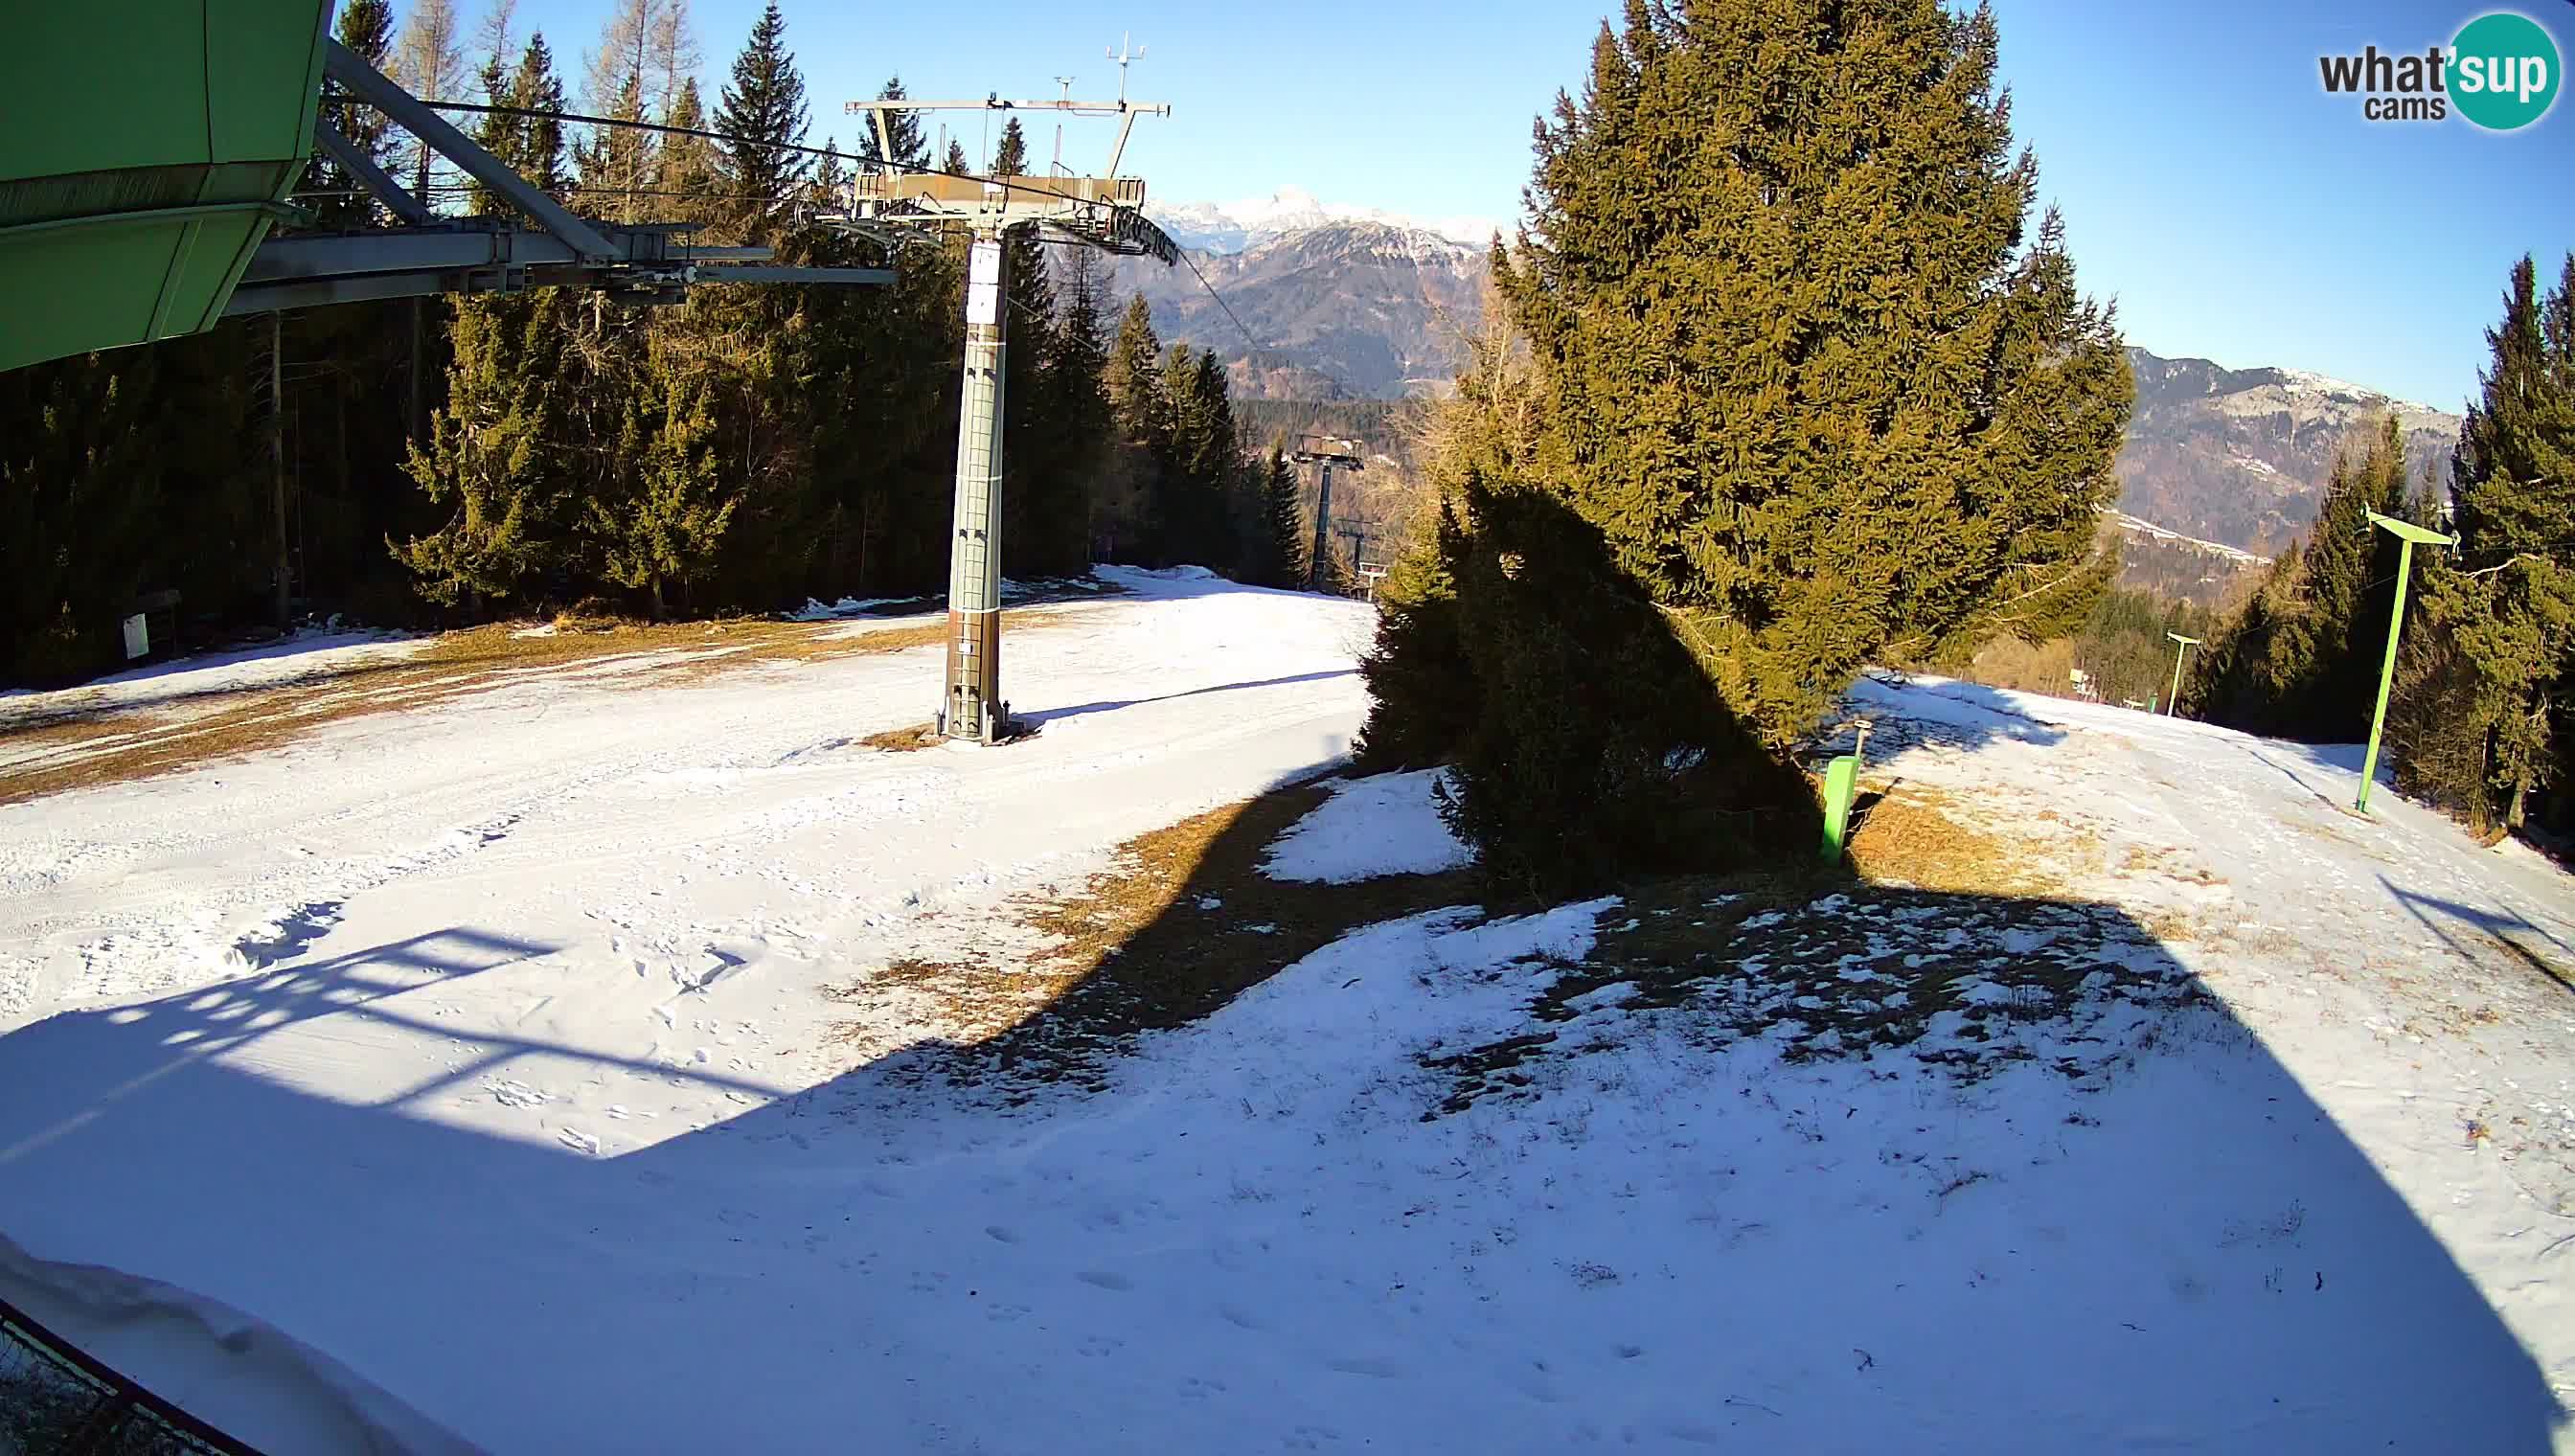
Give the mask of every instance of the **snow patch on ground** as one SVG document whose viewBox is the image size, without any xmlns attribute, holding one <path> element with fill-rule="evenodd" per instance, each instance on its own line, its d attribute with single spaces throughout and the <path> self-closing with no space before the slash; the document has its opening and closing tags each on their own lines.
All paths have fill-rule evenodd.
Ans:
<svg viewBox="0 0 2575 1456">
<path fill-rule="evenodd" d="M 1920 1043 L 1867 1055 L 1823 1018 L 1904 994 L 1880 983 L 1949 927 L 1828 895 L 1744 917 L 1770 956 L 1728 986 L 1657 999 L 1642 968 L 1581 969 L 1653 912 L 1602 900 L 1504 919 L 1468 904 L 1363 927 L 1107 1066 L 1104 1090 L 1040 1085 L 1024 1103 L 939 1073 L 962 1029 L 915 977 L 967 956 L 1021 953 L 1027 903 L 1077 891 L 1124 840 L 1341 760 L 1366 705 L 1352 667 L 1364 606 L 1113 567 L 1080 627 L 1014 639 L 1009 694 L 1045 730 L 1000 750 L 885 754 L 858 740 L 917 721 L 939 678 L 935 653 L 832 658 L 677 687 L 591 672 L 321 727 L 279 751 L 0 807 L 0 1227 L 48 1270 L 91 1265 L 219 1318 L 85 1321 L 77 1290 L 36 1280 L 22 1301 L 136 1375 L 274 1452 L 351 1449 L 349 1411 L 390 1430 L 405 1408 L 491 1450 L 685 1449 L 1134 1450 L 1979 1449 L 2544 1450 L 2567 1443 L 2557 1392 L 2575 1390 L 2575 998 L 2535 966 L 2575 960 L 2575 897 L 2564 874 L 2518 847 L 2490 852 L 2391 792 L 2356 819 L 2346 756 L 2118 710 L 1923 679 L 1863 683 L 1868 776 L 2036 842 L 2064 897 L 2130 928 L 2115 968 L 2174 988 L 2168 1002 L 2118 997 L 2112 965 L 2049 964 L 2052 921 L 2001 915 Z M 1298 829 L 1311 864 L 1369 863 L 1346 817 L 1426 851 L 1427 783 L 1405 774 L 1349 782 Z M 364 1383 L 227 1408 L 225 1334 L 257 1322 Z M 2028 1016 L 2016 991 L 2045 971 L 2071 1011 Z M 1447 1107 L 1468 1076 L 1503 1092 Z"/>
<path fill-rule="evenodd" d="M 1335 783 L 1331 796 L 1300 819 L 1278 839 L 1261 867 L 1266 875 L 1281 880 L 1346 883 L 1389 874 L 1431 873 L 1460 867 L 1472 861 L 1472 850 L 1455 836 L 1441 818 L 1433 792 L 1441 770 L 1429 769 L 1367 776 Z"/>
<path fill-rule="evenodd" d="M 786 615 L 786 620 L 798 622 L 819 622 L 859 616 L 878 608 L 907 600 L 894 598 L 857 599 L 846 596 L 828 606 L 815 599 L 809 598 L 803 609 Z"/>
</svg>

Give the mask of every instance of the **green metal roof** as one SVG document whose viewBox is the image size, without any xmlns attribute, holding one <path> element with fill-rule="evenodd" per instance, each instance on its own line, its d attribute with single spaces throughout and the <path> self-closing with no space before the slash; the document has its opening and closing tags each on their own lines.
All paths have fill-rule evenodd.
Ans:
<svg viewBox="0 0 2575 1456">
<path fill-rule="evenodd" d="M 0 369 L 211 328 L 293 187 L 311 148 L 330 0 L 122 0 L 114 4 L 25 6 L 0 50 Z"/>
</svg>

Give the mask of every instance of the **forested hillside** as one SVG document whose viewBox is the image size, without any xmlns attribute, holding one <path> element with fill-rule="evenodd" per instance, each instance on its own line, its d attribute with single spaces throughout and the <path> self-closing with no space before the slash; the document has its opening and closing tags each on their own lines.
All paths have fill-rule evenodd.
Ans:
<svg viewBox="0 0 2575 1456">
<path fill-rule="evenodd" d="M 504 4 L 467 37 L 444 0 L 411 7 L 398 33 L 385 0 L 351 0 L 337 12 L 338 38 L 427 97 L 465 95 L 511 111 L 472 119 L 478 141 L 576 210 L 616 221 L 684 223 L 701 243 L 769 245 L 784 263 L 899 267 L 892 287 L 702 286 L 679 306 L 640 309 L 576 290 L 352 305 L 229 322 L 209 335 L 0 374 L 0 673 L 17 682 L 63 682 L 115 666 L 118 622 L 148 596 L 177 592 L 183 639 L 197 642 L 335 613 L 383 624 L 468 621 L 586 603 L 639 615 L 764 610 L 818 597 L 915 595 L 945 585 L 957 431 L 962 244 L 885 251 L 818 223 L 857 161 L 879 161 L 873 135 L 849 152 L 815 126 L 784 13 L 772 4 L 707 95 L 686 0 L 619 0 L 595 40 L 517 31 Z M 1203 563 L 1263 582 L 1300 576 L 1268 468 L 1242 445 L 1226 371 L 1202 352 L 1158 342 L 1149 312 L 1112 293 L 1096 260 L 1024 239 L 1013 242 L 1003 568 L 1019 576 L 1081 571 L 1094 560 Z M 495 202 L 369 108 L 327 99 L 324 113 L 370 155 L 451 216 L 493 212 Z M 317 159 L 301 195 L 319 229 L 364 226 L 380 213 L 334 166 Z M 988 159 L 944 158 L 950 168 L 1017 176 L 1033 166 L 1016 122 Z M 922 130 L 908 118 L 892 137 L 899 165 L 932 165 Z M 557 121 L 565 111 L 680 129 L 660 132 Z M 588 74 L 567 79 L 563 53 L 589 53 Z"/>
</svg>

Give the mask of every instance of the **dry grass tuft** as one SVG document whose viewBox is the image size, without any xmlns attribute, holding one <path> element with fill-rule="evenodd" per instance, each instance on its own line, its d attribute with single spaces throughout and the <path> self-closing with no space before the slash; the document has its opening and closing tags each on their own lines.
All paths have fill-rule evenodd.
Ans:
<svg viewBox="0 0 2575 1456">
<path fill-rule="evenodd" d="M 859 741 L 865 746 L 885 751 L 901 752 L 921 750 L 935 746 L 943 741 L 934 723 L 923 723 L 867 735 Z"/>
</svg>

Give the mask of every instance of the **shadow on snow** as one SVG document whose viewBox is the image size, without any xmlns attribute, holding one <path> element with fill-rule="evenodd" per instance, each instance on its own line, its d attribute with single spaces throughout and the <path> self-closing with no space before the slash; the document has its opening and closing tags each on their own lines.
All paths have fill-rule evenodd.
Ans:
<svg viewBox="0 0 2575 1456">
<path fill-rule="evenodd" d="M 1645 1019 L 1740 1003 L 1735 980 L 1832 973 L 1856 954 L 1932 993 L 2005 950 L 2061 979 L 2094 962 L 2184 988 L 2169 1014 L 2199 1018 L 2185 1048 L 2141 1053 L 2103 1087 L 2034 1062 L 1960 1081 L 1891 1047 L 1864 1077 L 1801 1081 L 1830 1058 L 1740 1071 L 1717 1040 L 1677 1039 L 1659 1085 L 1603 1105 L 1579 1054 L 1536 1078 L 1478 1064 L 1497 1095 L 1441 1113 L 1458 1077 L 1361 1006 L 1367 979 L 1435 976 L 1450 915 L 1381 925 L 1329 965 L 1272 978 L 1333 934 L 1325 919 L 1260 933 L 1202 911 L 1195 878 L 1091 980 L 986 1044 L 914 1046 L 784 1099 L 741 1079 L 441 1023 L 437 988 L 549 948 L 470 928 L 262 970 L 139 1005 L 59 1014 L 0 1038 L 0 1226 L 32 1250 L 166 1278 L 274 1324 L 476 1440 L 504 1449 L 591 1449 L 643 1432 L 668 1449 L 963 1448 L 985 1435 L 1123 1450 L 1176 1430 L 1223 1441 L 1328 1430 L 1414 1449 L 1558 1449 L 1582 1439 L 1717 1439 L 2049 1450 L 2108 1434 L 2265 1449 L 2546 1451 L 2562 1415 L 2540 1371 L 2440 1243 L 2286 1070 L 2114 907 L 1842 886 L 1839 906 L 1807 912 L 1809 966 L 1744 920 L 1698 962 L 1677 956 L 1627 1014 Z M 538 1054 L 759 1101 L 738 1116 L 606 1158 L 459 1129 L 428 1116 L 431 1099 Z M 262 1038 L 284 1028 L 458 1039 L 452 1070 L 370 1106 L 318 1096 L 263 1068 Z M 2054 1126 L 2019 1143 L 2047 1169 L 1958 1161 L 1889 1190 L 1844 1174 L 2036 1117 Z M 1336 1083 L 1312 1047 L 1383 1044 L 1373 1079 Z M 1865 916 L 1899 911 L 1909 930 L 1875 945 Z M 1259 1035 L 1229 1029 L 1258 985 Z M 1258 845 L 1218 843 L 1202 862 L 1237 863 Z M 1426 909 L 1379 881 L 1384 910 Z"/>
</svg>

